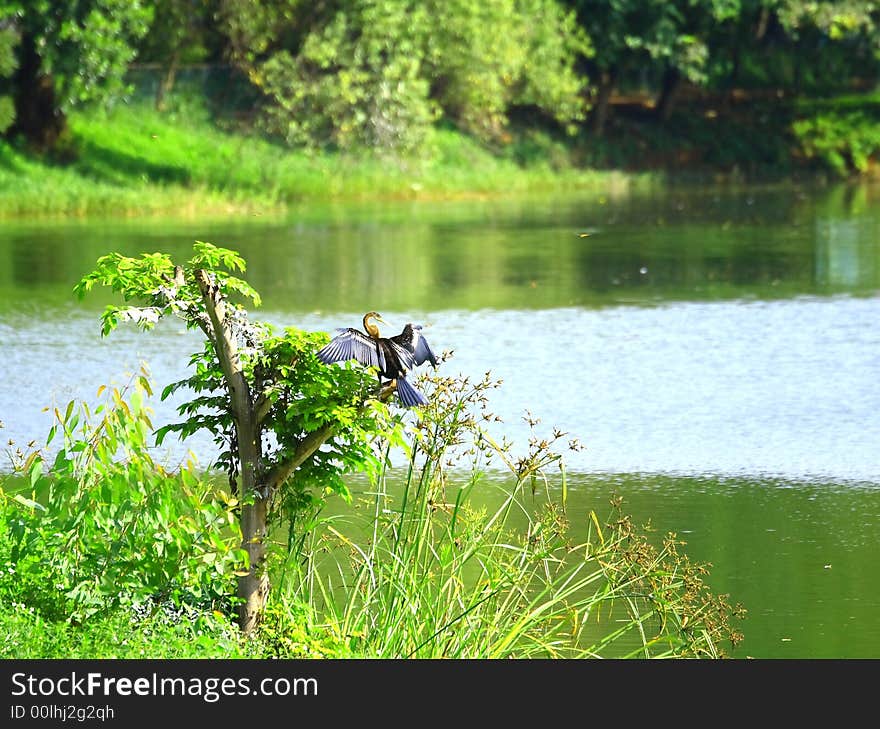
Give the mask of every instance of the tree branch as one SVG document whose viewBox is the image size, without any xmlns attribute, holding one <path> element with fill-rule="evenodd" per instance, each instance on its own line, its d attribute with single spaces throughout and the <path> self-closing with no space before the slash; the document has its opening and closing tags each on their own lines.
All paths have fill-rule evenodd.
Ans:
<svg viewBox="0 0 880 729">
<path fill-rule="evenodd" d="M 264 483 L 267 494 L 271 494 L 283 484 L 285 480 L 333 435 L 337 423 L 330 422 L 311 432 L 299 442 L 293 454 L 288 458 L 275 466 L 266 477 Z M 389 384 L 379 390 L 378 397 L 382 402 L 386 402 L 391 396 L 394 391 L 394 386 Z M 366 405 L 362 404 L 360 408 L 361 413 Z"/>
<path fill-rule="evenodd" d="M 255 419 L 258 424 L 261 424 L 270 411 L 274 403 L 272 399 L 264 394 L 260 394 L 257 398 L 254 408 L 255 412 Z"/>
<path fill-rule="evenodd" d="M 246 494 L 257 488 L 257 471 L 260 460 L 260 446 L 250 390 L 240 363 L 236 339 L 229 325 L 225 300 L 202 268 L 195 271 L 195 278 L 200 290 L 213 331 L 212 341 L 225 378 L 231 401 L 231 412 L 235 424 L 243 486 L 242 493 Z"/>
<path fill-rule="evenodd" d="M 331 422 L 310 433 L 300 441 L 292 455 L 287 459 L 276 465 L 267 475 L 264 482 L 267 493 L 271 494 L 303 463 L 332 435 L 337 423 Z"/>
</svg>

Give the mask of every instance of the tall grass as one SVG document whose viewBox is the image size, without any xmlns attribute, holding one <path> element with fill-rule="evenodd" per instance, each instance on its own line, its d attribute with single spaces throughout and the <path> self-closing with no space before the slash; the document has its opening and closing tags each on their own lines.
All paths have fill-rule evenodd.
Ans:
<svg viewBox="0 0 880 729">
<path fill-rule="evenodd" d="M 567 436 L 555 430 L 549 439 L 533 438 L 526 454 L 516 458 L 508 444 L 494 442 L 484 426 L 494 417 L 487 410 L 487 391 L 496 385 L 488 377 L 479 382 L 438 378 L 414 439 L 402 486 L 389 491 L 388 482 L 394 475 L 387 467 L 374 478 L 365 525 L 354 531 L 339 517 L 316 518 L 309 526 L 307 539 L 292 544 L 282 569 L 282 613 L 297 609 L 315 633 L 328 633 L 354 656 L 428 658 L 721 657 L 727 644 L 741 639 L 731 623 L 742 614 L 704 584 L 705 566 L 691 564 L 671 534 L 657 547 L 638 531 L 615 500 L 607 520 L 592 511 L 571 528 L 566 511 L 566 484 L 561 455 L 555 450 Z M 505 485 L 484 477 L 481 466 L 497 460 L 509 476 Z"/>
</svg>

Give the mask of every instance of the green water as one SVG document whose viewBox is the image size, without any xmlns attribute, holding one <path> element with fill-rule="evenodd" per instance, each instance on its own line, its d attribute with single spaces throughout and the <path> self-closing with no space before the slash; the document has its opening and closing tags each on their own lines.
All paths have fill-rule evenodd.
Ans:
<svg viewBox="0 0 880 729">
<path fill-rule="evenodd" d="M 880 631 L 877 627 L 878 587 L 875 564 L 880 516 L 880 494 L 876 485 L 842 486 L 824 482 L 752 477 L 731 478 L 648 474 L 573 474 L 567 480 L 566 514 L 571 534 L 582 537 L 588 530 L 592 510 L 602 522 L 611 515 L 610 499 L 623 498 L 622 510 L 658 544 L 663 536 L 674 532 L 687 556 L 710 565 L 706 580 L 715 593 L 729 594 L 729 603 L 740 603 L 748 610 L 745 620 L 735 623 L 746 638 L 738 647 L 721 646 L 729 656 L 744 658 L 876 658 L 880 652 Z M 365 543 L 369 537 L 368 515 L 372 513 L 373 491 L 363 479 L 353 480 L 351 506 L 338 501 L 328 504 L 324 516 L 333 515 L 333 525 Z M 483 502 L 492 514 L 512 481 L 491 475 L 472 495 L 475 502 Z M 548 498 L 541 484 L 533 496 L 526 495 L 522 503 L 538 511 Z M 560 481 L 550 471 L 551 500 L 561 503 Z M 526 526 L 524 519 L 512 516 L 509 526 Z M 454 501 L 455 490 L 449 490 L 446 499 Z"/>
<path fill-rule="evenodd" d="M 609 491 L 619 494 L 637 523 L 649 522 L 660 533 L 674 532 L 686 542 L 686 554 L 712 564 L 707 581 L 716 592 L 730 594 L 732 602 L 740 602 L 749 612 L 740 625 L 746 640 L 730 654 L 738 657 L 873 658 L 880 655 L 880 634 L 876 618 L 880 604 L 875 563 L 880 525 L 880 494 L 875 486 L 862 488 L 825 483 L 743 477 L 729 479 L 641 474 L 576 478 L 569 496 L 569 512 L 574 523 L 585 521 L 588 507 L 605 514 L 605 500 Z"/>
<path fill-rule="evenodd" d="M 77 397 L 92 399 L 97 388 L 146 360 L 160 386 L 184 375 L 187 356 L 199 342 L 174 321 L 147 335 L 126 328 L 101 341 L 96 320 L 108 296 L 75 302 L 70 289 L 102 253 L 167 250 L 182 258 L 196 238 L 237 249 L 249 260 L 248 280 L 264 295 L 263 319 L 323 331 L 358 324 L 364 311 L 376 308 L 396 328 L 409 320 L 424 322 L 433 348 L 455 350 L 445 370 L 479 377 L 489 369 L 505 383 L 492 397 L 493 410 L 503 418 L 496 431 L 526 448 L 529 432 L 522 418 L 527 408 L 547 432 L 555 425 L 578 437 L 587 448 L 569 458 L 572 512 L 601 511 L 612 491 L 621 494 L 635 519 L 684 537 L 692 559 L 713 563 L 709 583 L 749 609 L 740 655 L 763 657 L 880 657 L 880 572 L 876 568 L 880 523 L 880 190 L 868 186 L 786 187 L 677 187 L 636 197 L 570 196 L 463 202 L 315 207 L 282 218 L 262 216 L 236 221 L 142 221 L 22 222 L 0 226 L 0 340 L 6 372 L 0 383 L 0 436 L 20 443 L 43 438 L 50 424 L 42 407 Z M 206 464 L 213 454 L 210 441 L 196 438 L 189 444 Z M 172 418 L 175 401 L 155 404 L 157 425 Z"/>
</svg>

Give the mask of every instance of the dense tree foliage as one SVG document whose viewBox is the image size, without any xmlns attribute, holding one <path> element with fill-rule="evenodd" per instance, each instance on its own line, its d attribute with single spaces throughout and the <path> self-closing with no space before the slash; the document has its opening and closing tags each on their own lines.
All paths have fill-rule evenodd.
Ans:
<svg viewBox="0 0 880 729">
<path fill-rule="evenodd" d="M 682 91 L 727 95 L 738 89 L 787 95 L 822 94 L 874 82 L 880 70 L 880 3 L 876 0 L 448 0 L 330 0 L 318 3 L 291 0 L 84 0 L 73 4 L 58 0 L 0 0 L 0 129 L 22 134 L 45 149 L 55 144 L 64 128 L 64 113 L 76 103 L 118 97 L 125 92 L 124 75 L 132 60 L 159 66 L 155 105 L 162 110 L 180 67 L 193 63 L 228 64 L 241 75 L 251 113 L 270 134 L 297 146 L 386 150 L 406 154 L 424 149 L 434 127 L 442 119 L 483 141 L 505 140 L 512 117 L 552 128 L 578 129 L 589 113 L 593 135 L 604 129 L 613 93 L 634 90 L 653 95 L 654 120 L 664 125 L 677 110 Z"/>
<path fill-rule="evenodd" d="M 18 35 L 13 27 L 1 27 L 0 32 L 0 82 L 6 87 L 15 72 L 17 65 L 15 54 L 15 49 L 18 43 Z M 0 97 L 0 133 L 4 132 L 13 124 L 15 117 L 14 99 L 10 93 L 2 93 Z"/>
<path fill-rule="evenodd" d="M 340 147 L 364 146 L 408 151 L 421 145 L 432 123 L 442 114 L 481 138 L 496 138 L 504 131 L 511 106 L 531 106 L 564 125 L 580 120 L 585 110 L 582 94 L 585 81 L 574 72 L 574 59 L 590 50 L 585 36 L 571 15 L 552 0 L 454 0 L 448 2 L 401 0 L 360 0 L 316 6 L 294 2 L 274 2 L 252 7 L 226 0 L 218 17 L 230 41 L 231 58 L 244 67 L 266 96 L 265 118 L 270 128 L 292 142 L 311 145 L 330 143 Z"/>
<path fill-rule="evenodd" d="M 3 0 L 0 4 L 0 24 L 15 35 L 15 70 L 8 79 L 16 115 L 11 130 L 22 134 L 38 148 L 48 148 L 56 144 L 65 127 L 65 111 L 76 104 L 111 97 L 123 92 L 125 71 L 136 52 L 133 43 L 146 34 L 153 19 L 153 4 L 148 0 L 83 0 L 73 3 L 62 0 Z"/>
<path fill-rule="evenodd" d="M 596 52 L 593 64 L 595 68 L 597 106 L 594 118 L 594 130 L 600 131 L 604 123 L 608 99 L 622 75 L 635 69 L 652 69 L 662 75 L 662 96 L 657 106 L 664 115 L 668 114 L 674 90 L 682 77 L 698 84 L 706 80 L 705 69 L 709 53 L 706 36 L 707 29 L 726 17 L 727 9 L 723 0 L 680 0 L 672 2 L 665 0 L 571 0 L 580 22 L 595 45 Z"/>
<path fill-rule="evenodd" d="M 157 86 L 156 107 L 162 111 L 167 94 L 172 90 L 178 69 L 183 64 L 202 62 L 212 57 L 218 43 L 218 33 L 215 18 L 218 6 L 217 0 L 153 0 L 154 9 L 153 20 L 148 33 L 140 43 L 138 56 L 141 61 L 154 62 L 162 68 L 162 77 Z"/>
</svg>

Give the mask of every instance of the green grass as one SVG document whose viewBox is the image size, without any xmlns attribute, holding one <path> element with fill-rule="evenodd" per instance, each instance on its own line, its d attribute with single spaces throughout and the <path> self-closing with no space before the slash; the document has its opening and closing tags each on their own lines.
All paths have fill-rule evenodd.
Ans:
<svg viewBox="0 0 880 729">
<path fill-rule="evenodd" d="M 140 618 L 121 610 L 92 619 L 86 624 L 78 625 L 65 620 L 49 620 L 24 604 L 13 603 L 6 605 L 0 616 L 0 658 L 66 659 L 121 658 L 131 659 L 146 658 L 176 659 L 181 658 L 250 658 L 259 653 L 259 645 L 243 642 L 236 627 L 229 621 L 209 613 L 195 616 L 186 614 L 166 613 Z"/>
<path fill-rule="evenodd" d="M 788 173 L 817 161 L 838 174 L 864 174 L 877 152 L 872 125 L 880 96 L 876 93 L 799 100 L 794 104 L 764 104 L 713 116 L 718 109 L 680 108 L 673 123 L 663 126 L 649 119 L 629 118 L 622 112 L 611 119 L 605 138 L 594 138 L 585 131 L 575 140 L 532 128 L 515 128 L 507 140 L 490 148 L 448 126 L 436 127 L 420 157 L 411 159 L 388 158 L 368 151 L 348 154 L 295 150 L 211 117 L 199 97 L 181 97 L 169 112 L 159 113 L 144 99 L 107 110 L 85 109 L 70 115 L 70 133 L 52 159 L 27 154 L 18 143 L 0 140 L 0 219 L 33 216 L 127 216 L 156 215 L 197 217 L 280 213 L 300 203 L 336 201 L 463 198 L 584 189 L 613 193 L 662 183 L 670 174 L 720 172 Z"/>
<path fill-rule="evenodd" d="M 56 158 L 68 160 L 63 164 L 33 157 L 7 141 L 0 142 L 0 217 L 109 215 L 124 216 L 159 214 L 190 216 L 282 211 L 289 205 L 310 201 L 386 199 L 443 198 L 578 189 L 619 189 L 650 182 L 651 176 L 576 169 L 560 144 L 535 144 L 535 135 L 493 152 L 453 129 L 437 129 L 423 157 L 412 160 L 387 159 L 373 154 L 308 153 L 287 148 L 252 134 L 237 133 L 220 128 L 199 108 L 160 114 L 144 101 L 106 111 L 80 111 L 70 117 L 70 134 Z"/>
</svg>

